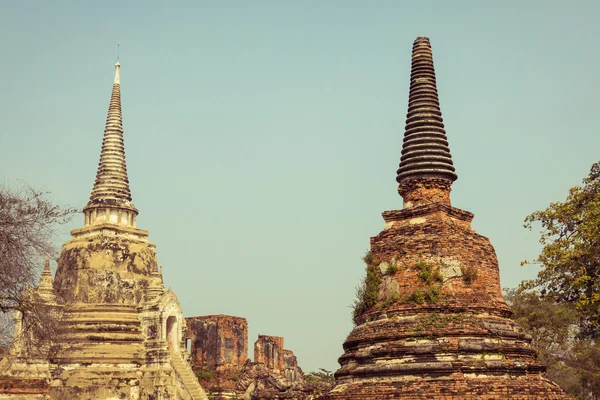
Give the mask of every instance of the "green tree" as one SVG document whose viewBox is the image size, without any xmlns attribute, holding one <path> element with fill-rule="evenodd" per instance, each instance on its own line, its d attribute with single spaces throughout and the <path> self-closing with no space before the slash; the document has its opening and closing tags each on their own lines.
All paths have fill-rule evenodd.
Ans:
<svg viewBox="0 0 600 400">
<path fill-rule="evenodd" d="M 310 395 L 306 396 L 307 399 L 314 398 L 319 398 L 329 392 L 333 388 L 335 384 L 335 380 L 333 372 L 322 368 L 320 368 L 316 371 L 312 371 L 305 374 L 306 386 L 305 384 L 304 390 Z"/>
<path fill-rule="evenodd" d="M 547 296 L 541 296 L 537 291 L 530 291 L 521 287 L 517 289 L 505 289 L 504 296 L 515 313 L 515 319 L 532 337 L 532 343 L 537 349 L 540 362 L 546 366 L 548 378 L 560 385 L 565 391 L 578 399 L 587 400 L 595 400 L 600 398 L 600 340 L 584 338 L 579 335 L 579 316 L 575 309 L 575 304 L 568 302 L 558 302 Z"/>
<path fill-rule="evenodd" d="M 582 185 L 571 188 L 565 201 L 552 203 L 544 210 L 534 212 L 525 219 L 525 227 L 531 229 L 536 224 L 541 224 L 541 235 L 540 242 L 544 247 L 535 262 L 541 264 L 542 268 L 535 280 L 524 282 L 524 288 L 539 288 L 541 294 L 557 301 L 573 304 L 579 316 L 580 334 L 590 338 L 600 338 L 600 163 L 594 163 L 591 168 L 589 176 L 584 179 Z"/>
<path fill-rule="evenodd" d="M 335 380 L 333 372 L 319 367 L 318 371 L 314 371 L 308 372 L 305 376 L 307 383 L 321 383 L 321 382 L 333 384 Z"/>
</svg>

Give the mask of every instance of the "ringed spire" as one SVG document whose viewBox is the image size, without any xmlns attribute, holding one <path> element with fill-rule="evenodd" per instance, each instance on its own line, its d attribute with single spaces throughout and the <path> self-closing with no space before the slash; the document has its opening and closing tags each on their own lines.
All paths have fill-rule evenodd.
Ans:
<svg viewBox="0 0 600 400">
<path fill-rule="evenodd" d="M 408 110 L 401 158 L 396 180 L 400 185 L 411 179 L 424 178 L 443 179 L 453 183 L 458 177 L 454 168 L 447 139 L 439 103 L 432 52 L 429 38 L 420 36 L 413 42 Z"/>
<path fill-rule="evenodd" d="M 86 226 L 99 223 L 115 223 L 119 225 L 135 226 L 135 217 L 138 213 L 137 209 L 133 206 L 127 171 L 124 142 L 121 105 L 120 84 L 120 63 L 117 58 L 111 96 L 108 111 L 99 162 L 96 177 L 87 206 L 84 209 Z"/>
</svg>

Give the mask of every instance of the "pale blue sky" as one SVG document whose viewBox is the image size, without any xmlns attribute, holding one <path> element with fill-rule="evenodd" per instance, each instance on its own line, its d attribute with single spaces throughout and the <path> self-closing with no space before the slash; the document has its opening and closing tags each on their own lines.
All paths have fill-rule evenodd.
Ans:
<svg viewBox="0 0 600 400">
<path fill-rule="evenodd" d="M 344 339 L 351 329 L 350 306 L 363 271 L 361 257 L 383 225 L 381 211 L 402 208 L 395 181 L 407 106 L 411 44 L 417 35 L 431 37 L 443 115 L 459 179 L 453 186 L 452 204 L 475 213 L 474 229 L 491 239 L 499 256 L 502 286 L 513 286 L 535 274 L 535 267 L 519 267 L 520 260 L 536 257 L 538 235 L 521 228 L 524 216 L 566 196 L 568 189 L 587 175 L 590 165 L 600 159 L 599 99 L 600 1 L 331 1 L 95 2 L 0 2 L 0 121 L 0 178 L 12 184 L 20 180 L 51 191 L 56 202 L 82 207 L 86 203 L 95 175 L 112 82 L 116 48 L 120 43 L 122 97 L 127 158 L 134 203 L 140 211 L 138 227 L 149 230 L 164 269 L 165 283 L 176 292 L 187 316 L 224 313 L 248 318 L 251 348 L 258 333 L 284 336 L 286 347 L 295 352 L 303 369 L 336 368 Z M 83 217 L 78 217 L 69 228 L 80 227 Z"/>
</svg>

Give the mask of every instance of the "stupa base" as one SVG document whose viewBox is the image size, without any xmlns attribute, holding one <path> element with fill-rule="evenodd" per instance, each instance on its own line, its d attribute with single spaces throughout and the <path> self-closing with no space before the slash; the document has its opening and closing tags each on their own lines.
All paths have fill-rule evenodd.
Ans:
<svg viewBox="0 0 600 400">
<path fill-rule="evenodd" d="M 329 394 L 321 398 L 321 400 L 368 400 L 401 399 L 456 400 L 461 399 L 496 400 L 500 399 L 539 400 L 562 400 L 571 399 L 555 384 L 539 375 L 526 376 L 486 377 L 470 377 L 453 375 L 442 377 L 425 377 L 408 380 L 404 379 L 384 378 L 362 379 L 358 381 L 338 384 Z"/>
</svg>

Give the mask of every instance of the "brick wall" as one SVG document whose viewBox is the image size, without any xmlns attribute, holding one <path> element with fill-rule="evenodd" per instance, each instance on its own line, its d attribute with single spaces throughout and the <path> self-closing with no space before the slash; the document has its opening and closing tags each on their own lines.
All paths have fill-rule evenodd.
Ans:
<svg viewBox="0 0 600 400">
<path fill-rule="evenodd" d="M 248 358 L 248 326 L 245 318 L 223 315 L 209 315 L 211 316 L 190 317 L 186 319 L 187 326 L 186 339 L 191 339 L 191 357 L 194 370 L 207 369 L 215 371 L 231 367 L 241 367 Z"/>
<path fill-rule="evenodd" d="M 254 362 L 264 364 L 270 369 L 283 372 L 285 368 L 284 361 L 284 341 L 283 337 L 262 335 L 259 335 L 257 340 L 254 345 Z"/>
</svg>

